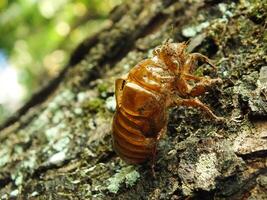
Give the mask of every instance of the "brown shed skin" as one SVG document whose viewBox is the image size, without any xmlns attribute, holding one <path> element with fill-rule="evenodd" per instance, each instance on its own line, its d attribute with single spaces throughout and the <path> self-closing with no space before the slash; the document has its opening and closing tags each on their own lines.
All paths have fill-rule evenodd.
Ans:
<svg viewBox="0 0 267 200">
<path fill-rule="evenodd" d="M 222 118 L 218 117 L 204 104 L 195 97 L 204 93 L 207 89 L 213 85 L 221 82 L 220 78 L 212 79 L 209 77 L 199 77 L 192 75 L 198 60 L 200 60 L 207 63 L 216 69 L 207 57 L 197 53 L 188 54 L 186 51 L 186 43 L 171 43 L 167 42 L 154 50 L 154 58 L 143 60 L 130 70 L 129 73 L 125 79 L 121 78 L 116 80 L 115 87 L 115 91 L 117 106 L 116 112 L 113 119 L 113 143 L 114 149 L 119 156 L 128 163 L 135 164 L 141 163 L 150 158 L 154 161 L 158 141 L 166 131 L 167 121 L 168 117 L 167 112 L 168 108 L 180 105 L 183 106 L 190 106 L 200 108 L 212 118 L 219 122 Z M 187 81 L 191 81 L 190 85 Z"/>
</svg>

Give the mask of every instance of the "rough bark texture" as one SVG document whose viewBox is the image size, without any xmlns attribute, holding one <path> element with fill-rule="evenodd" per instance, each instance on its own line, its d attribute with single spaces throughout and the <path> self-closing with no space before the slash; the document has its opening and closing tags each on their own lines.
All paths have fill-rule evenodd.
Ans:
<svg viewBox="0 0 267 200">
<path fill-rule="evenodd" d="M 168 0 L 138 0 L 117 7 L 110 15 L 110 26 L 79 46 L 70 59 L 70 63 L 58 78 L 44 91 L 35 95 L 39 98 L 31 100 L 18 115 L 3 126 L 0 135 L 0 199 L 177 199 L 267 199 L 267 59 L 266 55 L 267 45 L 266 21 L 267 9 L 266 0 L 215 1 L 189 0 L 172 1 Z M 209 105 L 217 115 L 225 117 L 225 123 L 217 124 L 204 117 L 197 110 L 180 107 L 170 111 L 167 137 L 161 140 L 158 150 L 155 180 L 151 175 L 149 163 L 139 166 L 130 166 L 121 161 L 112 150 L 111 139 L 111 121 L 114 110 L 113 85 L 115 78 L 125 74 L 134 65 L 151 54 L 151 50 L 156 46 L 162 44 L 168 37 L 177 42 L 191 40 L 188 50 L 202 53 L 213 59 L 218 68 L 218 76 L 223 79 L 223 84 L 213 89 L 201 98 Z M 217 76 L 204 65 L 197 73 Z"/>
</svg>

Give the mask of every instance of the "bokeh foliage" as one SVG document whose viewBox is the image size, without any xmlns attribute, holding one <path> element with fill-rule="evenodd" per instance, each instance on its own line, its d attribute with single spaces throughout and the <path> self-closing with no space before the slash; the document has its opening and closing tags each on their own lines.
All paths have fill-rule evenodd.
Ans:
<svg viewBox="0 0 267 200">
<path fill-rule="evenodd" d="M 113 7 L 121 3 L 122 0 L 31 0 L 0 0 L 0 51 L 5 54 L 10 64 L 18 70 L 20 83 L 26 88 L 26 94 L 25 99 L 29 98 L 31 94 L 43 85 L 54 76 L 58 75 L 57 74 L 67 61 L 71 52 L 84 38 L 88 37 L 98 31 L 109 23 L 107 18 L 110 11 Z"/>
</svg>

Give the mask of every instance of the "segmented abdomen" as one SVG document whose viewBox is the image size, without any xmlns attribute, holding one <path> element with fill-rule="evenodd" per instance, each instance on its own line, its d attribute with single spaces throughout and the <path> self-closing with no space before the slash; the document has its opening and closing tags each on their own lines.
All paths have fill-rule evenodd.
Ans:
<svg viewBox="0 0 267 200">
<path fill-rule="evenodd" d="M 113 122 L 113 143 L 114 149 L 119 156 L 124 160 L 129 163 L 135 164 L 144 162 L 151 154 L 153 150 L 154 146 L 154 138 L 146 138 L 142 133 L 138 125 L 145 121 L 150 120 L 140 117 L 135 117 L 127 113 L 122 109 L 118 109 L 114 117 Z"/>
</svg>

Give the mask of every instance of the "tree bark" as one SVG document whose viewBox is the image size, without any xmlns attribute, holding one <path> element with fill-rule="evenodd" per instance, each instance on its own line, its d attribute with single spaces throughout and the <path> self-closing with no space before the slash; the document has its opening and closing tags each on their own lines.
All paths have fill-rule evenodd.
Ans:
<svg viewBox="0 0 267 200">
<path fill-rule="evenodd" d="M 6 199 L 216 199 L 267 199 L 267 68 L 267 58 L 266 54 L 267 44 L 266 24 L 267 8 L 266 1 L 254 0 L 226 1 L 183 0 L 179 1 L 163 0 L 140 0 L 126 3 L 114 9 L 110 16 L 110 26 L 82 43 L 73 53 L 69 63 L 60 75 L 34 97 L 30 102 L 2 127 L 0 134 L 0 199 Z M 209 105 L 216 114 L 225 118 L 225 122 L 221 124 L 216 123 L 205 117 L 197 110 L 180 107 L 170 110 L 168 132 L 159 145 L 155 169 L 157 178 L 152 177 L 149 163 L 137 166 L 132 166 L 125 163 L 113 152 L 111 138 L 111 123 L 114 110 L 114 80 L 128 72 L 130 68 L 146 57 L 151 56 L 151 50 L 168 39 L 178 42 L 190 40 L 188 51 L 200 52 L 213 59 L 218 68 L 218 73 L 211 72 L 207 66 L 200 67 L 197 73 L 222 78 L 223 84 L 212 89 L 200 99 Z"/>
</svg>

